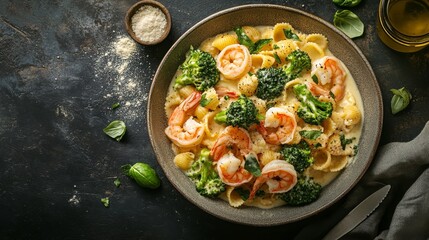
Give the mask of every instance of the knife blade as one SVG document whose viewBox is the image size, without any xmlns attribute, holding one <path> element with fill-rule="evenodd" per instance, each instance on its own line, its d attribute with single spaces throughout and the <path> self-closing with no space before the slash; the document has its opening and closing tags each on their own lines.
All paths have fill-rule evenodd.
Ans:
<svg viewBox="0 0 429 240">
<path fill-rule="evenodd" d="M 379 205 L 384 199 L 387 195 L 391 187 L 390 185 L 387 185 L 376 191 L 369 196 L 359 204 L 344 217 L 335 227 L 331 229 L 328 233 L 322 240 L 335 240 L 340 238 L 350 231 L 354 229 L 358 225 L 372 213 Z"/>
</svg>

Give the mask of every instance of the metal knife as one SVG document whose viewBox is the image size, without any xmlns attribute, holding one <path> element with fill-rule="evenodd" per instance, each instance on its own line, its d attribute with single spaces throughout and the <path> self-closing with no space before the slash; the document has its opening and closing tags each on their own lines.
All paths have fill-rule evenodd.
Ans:
<svg viewBox="0 0 429 240">
<path fill-rule="evenodd" d="M 379 205 L 384 199 L 387 195 L 391 187 L 390 185 L 386 185 L 369 196 L 358 205 L 352 210 L 332 229 L 328 233 L 322 240 L 335 240 L 340 238 L 350 231 L 354 229 L 358 225 L 372 213 Z"/>
</svg>

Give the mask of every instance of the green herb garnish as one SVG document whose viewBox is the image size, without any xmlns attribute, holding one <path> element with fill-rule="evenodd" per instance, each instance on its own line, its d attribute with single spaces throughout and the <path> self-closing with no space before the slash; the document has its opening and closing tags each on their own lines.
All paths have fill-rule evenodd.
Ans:
<svg viewBox="0 0 429 240">
<path fill-rule="evenodd" d="M 115 139 L 119 142 L 125 134 L 126 132 L 126 126 L 124 122 L 119 120 L 114 120 L 116 121 L 112 121 L 108 126 L 103 129 L 103 132 L 109 136 L 110 137 Z"/>
<path fill-rule="evenodd" d="M 206 98 L 206 93 L 204 93 L 204 95 L 203 93 L 200 101 L 200 105 L 203 107 L 207 106 L 211 101 L 213 99 L 210 99 Z"/>
<path fill-rule="evenodd" d="M 102 204 L 107 208 L 109 207 L 110 203 L 109 197 L 104 197 L 106 198 L 102 198 L 100 199 Z"/>
<path fill-rule="evenodd" d="M 122 172 L 127 176 L 133 179 L 142 187 L 154 189 L 158 188 L 160 185 L 160 180 L 154 169 L 146 163 L 138 162 L 133 165 L 127 164 L 121 167 Z"/>
<path fill-rule="evenodd" d="M 274 51 L 274 56 L 273 54 L 275 61 L 279 64 L 281 64 L 281 60 L 277 53 L 275 52 Z"/>
<path fill-rule="evenodd" d="M 119 187 L 121 184 L 121 182 L 119 178 L 116 178 L 113 183 L 114 183 L 116 187 Z"/>
<path fill-rule="evenodd" d="M 343 150 L 345 150 L 346 146 L 347 145 L 351 143 L 352 143 L 352 141 L 356 139 L 355 137 L 347 139 L 346 139 L 344 134 L 342 134 L 340 135 L 340 139 L 341 145 Z"/>
<path fill-rule="evenodd" d="M 244 168 L 248 171 L 253 175 L 257 177 L 258 177 L 261 175 L 261 171 L 259 163 L 255 155 L 252 154 L 248 154 L 245 159 L 245 163 Z"/>
<path fill-rule="evenodd" d="M 303 131 L 299 131 L 300 135 L 305 138 L 312 140 L 314 140 L 318 138 L 322 133 L 322 131 L 318 130 L 301 130 Z"/>
<path fill-rule="evenodd" d="M 364 29 L 364 25 L 358 16 L 351 11 L 349 10 L 339 10 L 335 13 L 333 21 L 335 26 L 349 37 L 354 38 L 358 37 L 363 35 Z"/>
<path fill-rule="evenodd" d="M 291 31 L 293 30 L 290 29 L 283 29 L 284 34 L 287 39 L 291 39 L 297 41 L 301 41 L 298 36 L 298 35 Z"/>
<path fill-rule="evenodd" d="M 410 101 L 412 98 L 412 96 L 408 90 L 404 87 L 403 87 L 399 89 L 391 89 L 390 91 L 394 94 L 391 100 L 391 108 L 392 114 L 395 114 L 403 110 L 409 105 Z"/>
<path fill-rule="evenodd" d="M 317 85 L 319 81 L 318 82 L 318 77 L 316 75 L 312 75 L 311 77 L 314 83 L 315 82 Z"/>
<path fill-rule="evenodd" d="M 271 39 L 261 39 L 255 42 L 252 41 L 247 35 L 242 27 L 238 27 L 234 29 L 234 31 L 238 38 L 239 43 L 247 47 L 249 50 L 251 54 L 258 53 L 262 48 L 264 46 L 268 44 L 273 40 Z"/>
<path fill-rule="evenodd" d="M 332 2 L 338 6 L 343 7 L 353 7 L 358 5 L 361 1 L 362 0 L 333 0 Z"/>
<path fill-rule="evenodd" d="M 111 107 L 112 111 L 113 110 L 117 108 L 120 107 L 120 103 L 116 102 L 118 103 L 114 103 Z"/>
</svg>

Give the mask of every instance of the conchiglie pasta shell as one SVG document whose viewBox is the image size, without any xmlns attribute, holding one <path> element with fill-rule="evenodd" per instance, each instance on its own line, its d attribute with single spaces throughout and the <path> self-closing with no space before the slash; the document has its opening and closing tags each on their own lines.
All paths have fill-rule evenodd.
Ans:
<svg viewBox="0 0 429 240">
<path fill-rule="evenodd" d="M 343 169 L 347 166 L 348 160 L 347 156 L 332 156 L 331 163 L 329 167 L 329 169 L 331 172 L 335 172 L 339 171 Z"/>
<path fill-rule="evenodd" d="M 328 41 L 326 37 L 324 35 L 320 34 L 310 34 L 305 38 L 306 42 L 312 42 L 318 44 L 321 49 L 326 50 L 328 45 Z"/>
<path fill-rule="evenodd" d="M 337 134 L 333 134 L 329 139 L 327 145 L 327 149 L 331 154 L 332 155 L 342 155 L 340 156 L 348 155 L 352 155 L 353 151 L 352 144 L 350 144 L 346 145 L 345 149 L 343 150 L 341 143 L 340 136 Z"/>
<path fill-rule="evenodd" d="M 210 124 L 212 124 L 213 119 L 215 115 L 215 112 L 210 112 L 204 116 L 202 123 L 203 123 L 205 132 L 207 137 L 213 139 L 217 137 L 219 135 L 215 132 L 212 132 L 210 129 Z"/>
<path fill-rule="evenodd" d="M 168 95 L 166 99 L 165 108 L 164 106 L 165 110 L 167 117 L 169 117 L 173 111 L 182 101 L 182 99 L 178 93 L 176 91 L 169 94 Z"/>
<path fill-rule="evenodd" d="M 263 100 L 259 98 L 255 97 L 256 98 L 252 98 L 252 100 L 258 110 L 259 114 L 265 115 L 267 109 L 266 108 L 266 102 Z"/>
<path fill-rule="evenodd" d="M 218 95 L 215 90 L 214 88 L 210 88 L 204 92 L 205 96 L 205 98 L 210 100 L 206 106 L 205 107 L 211 110 L 215 110 L 218 107 L 219 103 L 219 99 Z"/>
<path fill-rule="evenodd" d="M 255 42 L 261 39 L 261 33 L 254 27 L 248 26 L 244 26 L 243 29 L 246 34 L 251 40 L 251 41 Z"/>
<path fill-rule="evenodd" d="M 221 35 L 217 35 L 211 45 L 221 51 L 222 50 L 226 47 L 233 44 L 237 44 L 238 42 L 237 36 L 236 35 L 228 34 L 219 34 Z"/>
<path fill-rule="evenodd" d="M 191 85 L 187 85 L 179 89 L 179 95 L 183 98 L 185 99 L 195 91 L 197 90 L 192 86 Z"/>
<path fill-rule="evenodd" d="M 322 122 L 323 130 L 324 134 L 328 136 L 330 136 L 334 133 L 336 129 L 336 125 L 334 121 L 330 118 L 326 119 L 326 120 Z"/>
<path fill-rule="evenodd" d="M 198 105 L 194 112 L 194 114 L 201 122 L 208 113 L 209 112 L 207 108 L 205 107 L 200 106 L 202 105 Z"/>
<path fill-rule="evenodd" d="M 189 169 L 191 167 L 193 160 L 194 162 L 195 157 L 194 153 L 190 152 L 184 152 L 177 154 L 174 158 L 174 162 L 176 166 L 180 169 L 185 171 Z"/>
<path fill-rule="evenodd" d="M 244 204 L 245 201 L 243 200 L 239 194 L 235 191 L 234 190 L 235 188 L 231 186 L 227 186 L 226 188 L 226 192 L 225 193 L 228 201 L 230 205 L 230 206 L 235 207 L 239 207 Z"/>
<path fill-rule="evenodd" d="M 298 49 L 298 47 L 295 41 L 288 39 L 286 40 L 282 40 L 276 43 L 277 48 L 275 49 L 274 50 L 274 51 L 278 56 L 282 62 L 284 62 L 286 57 L 293 51 L 297 49 Z"/>
<path fill-rule="evenodd" d="M 349 105 L 345 107 L 344 106 L 343 112 L 344 110 L 344 123 L 346 126 L 350 126 L 358 124 L 361 120 L 361 114 L 357 106 L 355 105 Z"/>
<path fill-rule="evenodd" d="M 314 61 L 323 57 L 325 54 L 324 50 L 317 44 L 313 42 L 308 42 L 300 49 L 302 50 L 306 52 L 307 52 L 310 57 L 312 61 Z"/>
<path fill-rule="evenodd" d="M 294 28 L 288 23 L 279 23 L 275 25 L 273 29 L 273 40 L 276 42 L 283 40 L 287 39 L 286 38 L 285 33 L 284 35 L 284 30 L 292 30 L 293 32 Z"/>
<path fill-rule="evenodd" d="M 210 54 L 214 57 L 220 52 L 219 49 L 216 48 L 212 45 L 214 38 L 209 38 L 205 40 L 201 43 L 199 49 Z"/>
<path fill-rule="evenodd" d="M 331 154 L 327 151 L 323 149 L 321 150 L 317 150 L 312 153 L 314 160 L 312 167 L 314 169 L 323 171 L 328 170 L 331 164 Z"/>
<path fill-rule="evenodd" d="M 254 69 L 255 70 L 262 68 L 268 68 L 272 66 L 275 62 L 275 58 L 271 56 L 263 54 L 252 54 L 252 66 Z"/>
<path fill-rule="evenodd" d="M 273 38 L 273 28 L 271 27 L 267 28 L 263 28 L 261 31 L 261 37 L 262 39 L 266 39 Z"/>
<path fill-rule="evenodd" d="M 238 83 L 238 89 L 240 92 L 240 93 L 245 95 L 249 97 L 255 94 L 258 85 L 258 81 L 256 77 L 257 76 L 244 75 L 246 76 L 242 77 Z"/>
</svg>

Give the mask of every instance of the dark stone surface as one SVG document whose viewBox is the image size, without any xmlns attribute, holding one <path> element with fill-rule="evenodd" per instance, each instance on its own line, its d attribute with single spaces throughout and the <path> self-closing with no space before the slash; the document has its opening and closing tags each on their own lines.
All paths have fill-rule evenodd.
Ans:
<svg viewBox="0 0 429 240">
<path fill-rule="evenodd" d="M 122 59 L 114 52 L 113 43 L 126 34 L 123 24 L 123 18 L 127 9 L 135 1 L 74 1 L 68 0 L 14 1 L 0 0 L 0 239 L 210 239 L 229 238 L 236 234 L 241 238 L 252 239 L 269 236 L 286 238 L 292 236 L 309 221 L 320 219 L 330 211 L 335 211 L 335 205 L 320 215 L 297 223 L 267 228 L 258 228 L 229 223 L 207 214 L 183 198 L 166 179 L 156 160 L 149 142 L 146 125 L 146 106 L 151 80 L 161 59 L 171 45 L 191 26 L 211 14 L 228 7 L 259 2 L 234 0 L 221 2 L 205 1 L 166 0 L 161 1 L 169 10 L 173 20 L 171 33 L 162 44 L 149 47 L 138 46 L 131 58 Z M 355 40 L 373 67 L 382 91 L 384 107 L 384 119 L 381 144 L 396 141 L 409 141 L 415 136 L 429 119 L 429 49 L 413 54 L 397 53 L 384 46 L 377 37 L 375 26 L 378 1 L 364 1 L 352 11 L 360 16 L 365 25 L 365 35 Z M 153 166 L 160 175 L 162 186 L 156 190 L 142 189 L 121 174 L 119 166 L 143 160 Z M 291 6 L 314 14 L 330 22 L 337 7 L 330 2 L 293 0 L 263 2 Z M 391 88 L 398 88 L 406 86 L 414 96 L 412 102 L 406 110 L 394 116 L 390 112 Z M 128 129 L 125 139 L 119 143 L 106 137 L 102 130 L 109 122 L 119 118 L 126 122 Z M 101 204 L 100 198 L 110 196 L 111 204 L 107 209 Z M 117 176 L 123 182 L 119 189 L 112 183 Z M 109 106 L 118 101 L 122 106 L 112 112 Z"/>
</svg>

